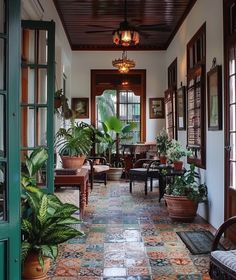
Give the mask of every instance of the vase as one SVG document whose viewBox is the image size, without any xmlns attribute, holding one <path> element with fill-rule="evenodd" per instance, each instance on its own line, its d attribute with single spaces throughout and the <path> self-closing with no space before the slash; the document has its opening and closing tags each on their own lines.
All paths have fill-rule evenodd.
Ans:
<svg viewBox="0 0 236 280">
<path fill-rule="evenodd" d="M 173 161 L 173 166 L 174 170 L 179 171 L 181 171 L 183 167 L 183 162 L 181 161 Z"/>
<path fill-rule="evenodd" d="M 167 157 L 164 155 L 160 155 L 159 160 L 160 158 L 160 164 L 166 164 L 167 162 Z"/>
<path fill-rule="evenodd" d="M 47 257 L 43 257 L 44 263 L 44 267 L 41 267 L 38 260 L 38 255 L 33 253 L 30 253 L 26 258 L 24 262 L 22 274 L 22 279 L 27 280 L 41 280 L 46 279 L 46 275 L 50 267 L 50 265 L 51 259 Z"/>
</svg>

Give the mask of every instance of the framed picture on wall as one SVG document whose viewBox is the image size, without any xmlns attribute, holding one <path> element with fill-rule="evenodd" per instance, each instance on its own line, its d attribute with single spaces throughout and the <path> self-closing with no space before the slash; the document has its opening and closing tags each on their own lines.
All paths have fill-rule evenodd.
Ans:
<svg viewBox="0 0 236 280">
<path fill-rule="evenodd" d="M 186 88 L 185 86 L 181 86 L 177 91 L 176 98 L 176 104 L 177 122 L 177 126 L 178 130 L 186 130 Z"/>
<path fill-rule="evenodd" d="M 218 65 L 214 67 L 207 73 L 207 88 L 208 108 L 208 130 L 221 130 L 222 128 L 222 67 Z"/>
<path fill-rule="evenodd" d="M 149 98 L 149 111 L 150 119 L 154 119 L 165 118 L 165 111 L 164 102 L 164 98 Z"/>
<path fill-rule="evenodd" d="M 89 98 L 72 98 L 72 109 L 75 113 L 75 118 L 80 119 L 90 118 L 89 117 Z"/>
</svg>

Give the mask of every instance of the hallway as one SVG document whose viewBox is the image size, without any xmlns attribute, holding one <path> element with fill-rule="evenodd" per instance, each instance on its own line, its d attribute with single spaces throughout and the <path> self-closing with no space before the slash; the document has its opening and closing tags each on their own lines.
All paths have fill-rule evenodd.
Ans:
<svg viewBox="0 0 236 280">
<path fill-rule="evenodd" d="M 87 208 L 83 226 L 82 227 L 85 233 L 85 237 L 81 239 L 74 239 L 61 246 L 60 255 L 50 272 L 49 279 L 56 280 L 96 280 L 100 279 L 109 280 L 147 280 L 151 279 L 156 280 L 172 280 L 176 279 L 187 280 L 205 280 L 210 279 L 208 275 L 208 255 L 191 255 L 187 248 L 174 231 L 202 229 L 210 229 L 211 227 L 198 217 L 195 219 L 195 223 L 186 224 L 182 223 L 172 223 L 169 218 L 163 200 L 159 205 L 158 200 L 158 188 L 154 188 L 154 193 L 149 193 L 146 198 L 143 194 L 143 185 L 135 184 L 134 190 L 132 195 L 129 194 L 128 182 L 110 182 L 106 188 L 104 185 L 95 185 L 93 190 L 89 197 L 89 204 Z M 75 191 L 59 193 L 59 197 L 63 196 L 64 200 L 66 195 L 69 200 L 75 199 Z"/>
</svg>

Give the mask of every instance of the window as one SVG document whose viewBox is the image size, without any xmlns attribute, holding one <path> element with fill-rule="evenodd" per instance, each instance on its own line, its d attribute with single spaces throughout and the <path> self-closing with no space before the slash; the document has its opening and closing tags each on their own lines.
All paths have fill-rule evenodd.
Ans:
<svg viewBox="0 0 236 280">
<path fill-rule="evenodd" d="M 38 147 L 44 147 L 48 152 L 48 156 L 47 165 L 38 177 L 38 184 L 48 191 L 53 193 L 53 162 L 54 158 L 53 151 L 53 139 L 54 135 L 53 126 L 54 112 L 53 108 L 54 92 L 54 54 L 55 46 L 54 42 L 55 30 L 55 26 L 53 22 L 22 21 L 22 68 L 21 83 L 22 87 L 21 94 L 21 159 L 23 163 L 26 154 L 29 154 Z"/>
<path fill-rule="evenodd" d="M 168 88 L 165 92 L 165 112 L 166 128 L 168 135 L 169 139 L 177 139 L 177 132 L 176 111 L 176 99 L 177 79 L 177 57 L 171 64 L 168 68 Z"/>
<path fill-rule="evenodd" d="M 205 23 L 190 41 L 187 46 L 187 66 L 188 64 L 187 73 L 187 144 L 188 148 L 192 151 L 192 156 L 188 158 L 188 163 L 193 163 L 199 167 L 205 168 L 205 155 L 206 151 L 205 134 L 205 102 L 206 104 L 205 95 L 205 38 L 206 28 Z"/>
<path fill-rule="evenodd" d="M 91 119 L 93 125 L 99 126 L 100 120 L 104 118 L 104 110 L 109 111 L 109 115 L 116 115 L 124 122 L 137 122 L 137 128 L 132 133 L 133 138 L 131 143 L 141 142 L 145 141 L 146 133 L 146 93 L 145 89 L 146 85 L 146 70 L 131 70 L 128 74 L 124 75 L 115 70 L 92 70 L 91 73 L 92 84 L 91 101 Z M 98 112 L 99 101 L 101 106 L 106 108 L 102 109 L 102 113 Z"/>
</svg>

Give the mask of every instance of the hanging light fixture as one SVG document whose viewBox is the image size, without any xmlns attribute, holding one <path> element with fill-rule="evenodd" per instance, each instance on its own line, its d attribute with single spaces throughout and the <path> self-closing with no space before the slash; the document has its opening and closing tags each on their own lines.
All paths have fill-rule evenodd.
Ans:
<svg viewBox="0 0 236 280">
<path fill-rule="evenodd" d="M 116 59 L 112 61 L 112 65 L 117 68 L 120 73 L 128 73 L 130 69 L 135 67 L 135 63 L 134 61 L 127 58 L 127 53 L 128 52 L 124 51 L 122 53 L 122 58 Z"/>
<path fill-rule="evenodd" d="M 132 26 L 128 23 L 127 18 L 127 5 L 126 0 L 124 0 L 124 21 L 120 23 L 120 25 L 118 29 L 113 32 L 113 43 L 117 45 L 121 45 L 126 47 L 128 46 L 135 45 L 139 44 L 139 34 L 137 30 Z"/>
</svg>

